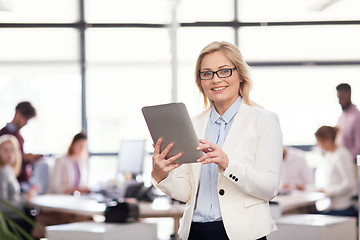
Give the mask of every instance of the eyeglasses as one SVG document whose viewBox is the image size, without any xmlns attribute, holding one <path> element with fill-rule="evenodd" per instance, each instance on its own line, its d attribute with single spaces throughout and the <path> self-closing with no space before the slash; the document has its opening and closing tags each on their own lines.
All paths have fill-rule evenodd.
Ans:
<svg viewBox="0 0 360 240">
<path fill-rule="evenodd" d="M 225 69 L 221 69 L 217 71 L 208 71 L 200 72 L 199 75 L 200 79 L 203 80 L 209 80 L 213 79 L 215 73 L 220 78 L 226 78 L 231 76 L 232 75 L 232 71 L 236 70 L 236 68 L 229 68 Z"/>
</svg>

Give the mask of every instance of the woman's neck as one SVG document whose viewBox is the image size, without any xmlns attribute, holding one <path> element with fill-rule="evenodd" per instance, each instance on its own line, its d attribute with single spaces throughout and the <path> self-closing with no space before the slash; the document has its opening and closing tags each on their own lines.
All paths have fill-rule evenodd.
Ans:
<svg viewBox="0 0 360 240">
<path fill-rule="evenodd" d="M 234 98 L 231 102 L 217 103 L 214 102 L 214 106 L 217 112 L 220 116 L 224 116 L 223 115 L 234 103 L 237 99 L 239 97 L 235 97 L 237 98 Z"/>
<path fill-rule="evenodd" d="M 69 157 L 72 161 L 76 161 L 81 157 L 78 155 L 69 155 Z"/>
<path fill-rule="evenodd" d="M 335 152 L 337 150 L 338 146 L 334 143 L 335 144 L 330 145 L 328 151 L 331 152 Z"/>
</svg>

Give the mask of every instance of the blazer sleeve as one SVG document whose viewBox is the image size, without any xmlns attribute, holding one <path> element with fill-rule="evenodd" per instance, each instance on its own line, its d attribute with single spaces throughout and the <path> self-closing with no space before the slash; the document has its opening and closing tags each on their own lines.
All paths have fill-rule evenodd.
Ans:
<svg viewBox="0 0 360 240">
<path fill-rule="evenodd" d="M 282 135 L 278 118 L 276 114 L 264 110 L 255 124 L 255 137 L 251 138 L 252 142 L 247 144 L 254 144 L 255 153 L 250 153 L 250 163 L 240 159 L 241 153 L 237 154 L 236 157 L 229 156 L 229 164 L 227 169 L 221 174 L 227 179 L 237 185 L 238 189 L 243 192 L 254 197 L 262 199 L 269 202 L 278 192 L 280 174 L 280 170 L 282 161 L 283 146 L 282 141 Z"/>
<path fill-rule="evenodd" d="M 50 193 L 54 193 L 59 194 L 64 193 L 68 185 L 67 180 L 68 173 L 67 172 L 65 161 L 63 161 L 67 159 L 61 158 L 55 159 L 55 163 L 51 172 L 50 190 L 49 191 Z"/>
<path fill-rule="evenodd" d="M 159 183 L 153 178 L 152 179 L 152 183 L 157 187 L 160 189 L 170 197 L 183 202 L 186 202 L 190 200 L 191 192 L 192 188 L 190 183 L 189 174 L 190 169 L 188 164 L 183 164 L 185 165 L 182 165 L 176 169 L 172 170 L 167 177 Z"/>
</svg>

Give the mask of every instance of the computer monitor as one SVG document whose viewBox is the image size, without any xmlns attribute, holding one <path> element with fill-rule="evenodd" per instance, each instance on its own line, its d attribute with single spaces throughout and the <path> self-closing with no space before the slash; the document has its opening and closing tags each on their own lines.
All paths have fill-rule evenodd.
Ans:
<svg viewBox="0 0 360 240">
<path fill-rule="evenodd" d="M 143 170 L 143 163 L 145 155 L 145 140 L 124 140 L 121 142 L 121 146 L 120 151 L 118 157 L 119 157 L 118 164 L 118 173 L 124 173 L 122 174 L 131 173 L 133 177 L 142 174 Z"/>
</svg>

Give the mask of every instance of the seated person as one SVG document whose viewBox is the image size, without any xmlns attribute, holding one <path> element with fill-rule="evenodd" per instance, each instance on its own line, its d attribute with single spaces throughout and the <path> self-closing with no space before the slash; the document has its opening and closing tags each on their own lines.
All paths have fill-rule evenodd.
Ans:
<svg viewBox="0 0 360 240">
<path fill-rule="evenodd" d="M 357 194 L 357 183 L 353 161 L 353 158 L 350 152 L 345 147 L 336 145 L 335 141 L 338 131 L 337 127 L 323 126 L 317 130 L 315 134 L 318 146 L 324 151 L 326 162 L 322 170 L 324 171 L 325 181 L 323 189 L 319 189 L 320 192 L 324 192 L 331 200 L 330 208 L 320 213 L 324 214 L 342 216 L 358 216 L 357 210 L 353 207 L 352 197 Z"/>
<path fill-rule="evenodd" d="M 33 186 L 28 193 L 22 195 L 20 191 L 20 185 L 16 177 L 20 174 L 22 159 L 20 146 L 18 140 L 13 135 L 7 134 L 0 137 L 0 198 L 3 199 L 18 209 L 24 212 L 30 217 L 30 215 L 25 211 L 26 207 L 26 201 L 37 194 L 37 187 Z M 28 233 L 30 234 L 32 230 L 32 226 L 19 216 L 6 206 L 0 204 L 0 208 L 3 213 L 15 222 L 21 227 Z"/>
<path fill-rule="evenodd" d="M 77 133 L 73 138 L 66 155 L 60 158 L 56 159 L 51 175 L 50 179 L 49 193 L 64 194 L 69 194 L 75 191 L 79 191 L 81 193 L 88 193 L 89 191 L 87 184 L 87 160 L 88 156 L 87 145 L 87 136 L 83 133 Z"/>
<path fill-rule="evenodd" d="M 304 152 L 302 150 L 287 146 L 283 146 L 283 161 L 281 169 L 280 182 L 280 191 L 297 190 L 305 190 L 307 185 L 313 184 L 313 171 L 308 165 L 304 156 Z"/>
</svg>

